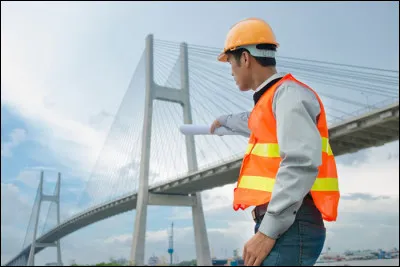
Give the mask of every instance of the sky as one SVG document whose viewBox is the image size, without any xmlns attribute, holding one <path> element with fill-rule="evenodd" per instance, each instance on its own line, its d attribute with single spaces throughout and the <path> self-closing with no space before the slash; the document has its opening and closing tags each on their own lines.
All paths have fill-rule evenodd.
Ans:
<svg viewBox="0 0 400 267">
<path fill-rule="evenodd" d="M 143 73 L 135 67 L 144 65 L 141 59 L 147 35 L 151 33 L 156 39 L 222 48 L 227 31 L 231 25 L 246 17 L 260 17 L 269 22 L 280 44 L 279 55 L 387 69 L 399 70 L 399 8 L 396 2 L 304 2 L 230 2 L 189 2 L 185 3 L 157 2 L 150 3 L 134 2 L 49 2 L 1 2 L 1 246 L 2 265 L 21 250 L 38 184 L 40 170 L 45 168 L 46 192 L 52 192 L 58 171 L 62 173 L 61 217 L 66 218 L 83 208 L 81 191 L 89 188 L 99 202 L 105 194 L 109 197 L 135 185 L 128 174 L 122 180 L 105 180 L 109 171 L 115 175 L 121 167 L 137 160 L 140 155 L 140 146 L 119 137 L 124 128 L 113 127 L 113 119 L 122 106 L 126 111 L 122 122 L 133 141 L 141 131 L 142 102 L 134 100 L 143 96 L 143 91 L 131 90 L 124 97 L 133 75 L 135 83 L 143 83 Z M 328 234 L 326 245 L 334 251 L 351 249 L 399 247 L 399 145 L 398 141 L 338 158 L 342 197 L 338 222 L 327 224 Z M 68 265 L 74 260 L 79 263 L 89 264 L 107 260 L 111 257 L 129 257 L 135 212 L 131 211 L 92 225 L 62 239 L 63 262 Z M 213 255 L 219 257 L 232 256 L 232 249 L 241 248 L 252 235 L 253 224 L 248 212 L 234 212 L 231 208 L 233 184 L 202 192 L 209 240 Z M 175 248 L 177 260 L 195 259 L 194 237 L 189 208 L 151 206 L 148 213 L 146 257 L 167 255 L 167 229 L 173 220 L 175 227 Z M 154 177 L 168 171 L 168 150 L 177 149 L 171 145 L 158 159 L 155 154 L 156 165 Z M 36 256 L 36 264 L 56 261 L 55 249 L 48 248 Z M 153 141 L 162 147 L 164 141 L 162 127 L 154 125 L 158 132 Z M 115 147 L 122 149 L 123 160 L 114 156 Z M 111 126 L 113 142 L 104 144 Z M 167 115 L 156 109 L 154 117 Z M 174 161 L 178 160 L 180 153 L 171 153 Z M 170 115 L 180 110 L 167 108 Z M 221 139 L 213 138 L 216 145 L 221 144 Z M 204 163 L 214 162 L 217 155 Z M 48 212 L 46 203 L 41 213 Z M 127 142 L 134 147 L 124 147 Z M 217 109 L 210 112 L 219 115 Z"/>
</svg>

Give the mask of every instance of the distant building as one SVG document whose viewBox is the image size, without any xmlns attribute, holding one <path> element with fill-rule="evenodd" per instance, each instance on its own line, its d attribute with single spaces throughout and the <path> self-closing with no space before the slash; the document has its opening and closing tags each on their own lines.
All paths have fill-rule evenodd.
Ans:
<svg viewBox="0 0 400 267">
<path fill-rule="evenodd" d="M 158 257 L 153 255 L 153 256 L 150 257 L 148 261 L 148 265 L 151 266 L 155 266 L 161 263 L 160 262 L 160 261 Z"/>
<path fill-rule="evenodd" d="M 227 259 L 212 259 L 212 265 L 215 266 L 228 266 L 226 265 L 228 261 Z"/>
<path fill-rule="evenodd" d="M 212 259 L 212 265 L 215 266 L 244 266 L 244 261 L 243 259 L 235 258 L 230 258 L 226 259 Z"/>
</svg>

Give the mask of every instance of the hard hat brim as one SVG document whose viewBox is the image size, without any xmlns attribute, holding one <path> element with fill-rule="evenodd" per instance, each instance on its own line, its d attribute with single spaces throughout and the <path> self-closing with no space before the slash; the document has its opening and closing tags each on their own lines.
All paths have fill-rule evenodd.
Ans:
<svg viewBox="0 0 400 267">
<path fill-rule="evenodd" d="M 218 61 L 223 62 L 227 62 L 228 60 L 228 58 L 225 52 L 222 52 L 218 57 Z"/>
</svg>

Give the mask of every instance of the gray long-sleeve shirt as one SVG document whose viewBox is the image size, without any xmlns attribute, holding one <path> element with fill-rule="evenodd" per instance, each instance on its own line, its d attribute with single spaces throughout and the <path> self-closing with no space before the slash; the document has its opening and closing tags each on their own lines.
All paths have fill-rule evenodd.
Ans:
<svg viewBox="0 0 400 267">
<path fill-rule="evenodd" d="M 277 125 L 277 135 L 280 151 L 280 155 L 282 160 L 276 178 L 275 183 L 270 201 L 268 205 L 267 211 L 259 228 L 260 232 L 274 239 L 279 238 L 293 223 L 295 219 L 296 213 L 302 204 L 303 199 L 311 189 L 318 173 L 318 168 L 322 162 L 322 157 L 321 153 L 322 147 L 321 137 L 316 125 L 318 116 L 320 111 L 320 105 L 315 95 L 308 89 L 295 83 L 289 81 L 281 84 L 275 93 L 273 101 L 273 110 Z M 250 134 L 248 127 L 248 119 L 250 112 L 242 112 L 244 113 L 225 115 L 218 118 L 219 122 L 224 126 L 236 132 L 244 132 Z M 276 74 L 267 80 L 265 84 L 272 80 L 283 76 L 283 74 Z"/>
</svg>

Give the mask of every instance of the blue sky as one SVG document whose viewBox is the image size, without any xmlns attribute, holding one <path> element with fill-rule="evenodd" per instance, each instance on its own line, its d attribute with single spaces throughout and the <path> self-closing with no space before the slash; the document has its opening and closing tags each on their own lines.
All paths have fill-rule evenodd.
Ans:
<svg viewBox="0 0 400 267">
<path fill-rule="evenodd" d="M 12 257 L 21 248 L 37 187 L 40 168 L 46 168 L 46 190 L 51 191 L 58 171 L 62 173 L 62 218 L 84 207 L 79 198 L 103 145 L 105 138 L 142 54 L 147 34 L 152 33 L 156 39 L 215 47 L 222 47 L 227 32 L 231 25 L 246 17 L 261 17 L 270 23 L 280 44 L 279 55 L 396 70 L 399 65 L 399 4 L 392 2 L 351 2 L 347 3 L 333 2 L 234 2 L 202 2 L 172 3 L 168 2 L 66 3 L 31 3 L 1 2 L 1 138 L 2 242 L 1 263 Z M 329 243 L 333 249 L 341 250 L 342 237 L 356 230 L 366 238 L 349 242 L 350 247 L 374 246 L 374 237 L 364 233 L 361 228 L 371 226 L 377 229 L 382 247 L 398 246 L 398 141 L 381 147 L 338 158 L 343 178 L 343 189 L 346 194 L 363 193 L 362 197 L 354 197 L 343 201 L 343 220 L 329 227 L 331 233 Z M 67 265 L 74 258 L 81 263 L 92 263 L 113 257 L 128 257 L 134 216 L 132 211 L 86 228 L 63 239 L 63 258 Z M 231 256 L 231 250 L 242 245 L 251 235 L 251 220 L 248 214 L 232 212 L 230 206 L 232 185 L 204 192 L 203 196 L 210 241 L 216 256 L 224 256 L 224 248 Z M 166 229 L 173 220 L 177 229 L 176 250 L 180 260 L 194 258 L 193 234 L 190 209 L 182 208 L 150 207 L 148 222 L 147 255 L 166 253 L 167 245 Z M 98 201 L 107 190 L 107 183 L 99 187 L 100 176 L 96 176 L 89 184 Z M 38 255 L 38 264 L 55 260 L 54 250 L 48 249 Z M 370 210 L 382 214 L 381 220 L 359 225 L 356 220 L 368 218 Z M 130 106 L 126 105 L 126 114 L 140 114 L 141 105 Z M 382 181 L 371 189 L 372 179 L 378 175 Z M 101 161 L 111 165 L 113 159 L 103 154 Z M 246 230 L 238 236 L 234 223 Z M 164 160 L 177 160 L 176 156 L 167 159 L 168 151 L 163 151 Z M 168 171 L 160 161 L 158 172 Z M 129 97 L 138 99 L 142 92 L 133 93 Z M 371 194 L 390 198 L 372 199 Z M 106 197 L 111 197 L 116 192 L 108 192 Z M 353 214 L 347 211 L 355 209 L 360 211 Z M 132 122 L 132 118 L 127 115 L 126 122 Z M 156 140 L 163 141 L 159 132 Z M 132 134 L 138 134 L 137 130 L 132 129 Z"/>
</svg>

